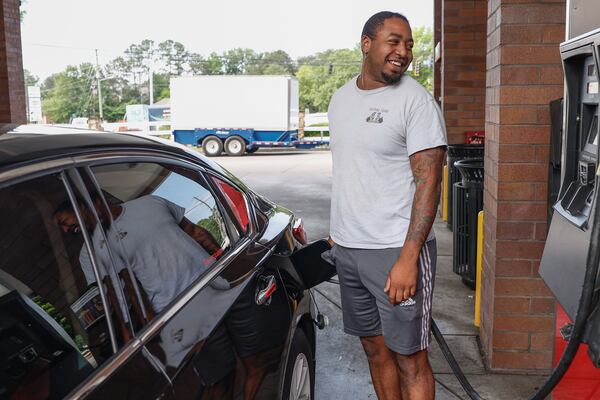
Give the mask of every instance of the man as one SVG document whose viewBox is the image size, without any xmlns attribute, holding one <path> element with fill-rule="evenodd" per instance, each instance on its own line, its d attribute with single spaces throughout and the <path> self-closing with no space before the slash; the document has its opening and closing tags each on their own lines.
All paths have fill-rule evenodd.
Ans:
<svg viewBox="0 0 600 400">
<path fill-rule="evenodd" d="M 127 253 L 113 255 L 121 259 L 115 260 L 119 269 L 128 264 L 148 296 L 154 312 L 158 313 L 174 298 L 201 274 L 206 268 L 222 251 L 219 245 L 209 232 L 184 217 L 185 209 L 161 197 L 149 195 L 119 204 L 110 204 L 108 211 L 102 204 L 101 197 L 95 196 L 91 199 L 107 239 L 114 249 L 123 249 Z M 109 274 L 111 261 L 104 242 L 104 236 L 96 225 L 92 211 L 85 206 L 82 200 L 78 200 L 82 219 L 91 235 L 94 249 L 100 262 L 100 272 L 103 276 Z M 69 202 L 63 202 L 54 213 L 54 219 L 65 233 L 78 233 L 80 228 L 73 210 Z M 88 284 L 95 282 L 90 257 L 84 245 L 81 250 L 79 260 Z"/>
<path fill-rule="evenodd" d="M 340 280 L 345 332 L 359 337 L 367 356 L 373 383 L 379 399 L 433 399 L 435 386 L 427 352 L 430 336 L 431 306 L 436 257 L 436 246 L 432 228 L 439 200 L 443 162 L 447 143 L 443 117 L 433 97 L 411 77 L 404 75 L 412 59 L 413 38 L 408 20 L 401 13 L 381 12 L 372 16 L 364 26 L 361 39 L 363 62 L 360 75 L 346 84 L 335 93 L 329 106 L 330 142 L 333 160 L 333 179 L 330 234 L 334 245 L 331 252 Z"/>
</svg>

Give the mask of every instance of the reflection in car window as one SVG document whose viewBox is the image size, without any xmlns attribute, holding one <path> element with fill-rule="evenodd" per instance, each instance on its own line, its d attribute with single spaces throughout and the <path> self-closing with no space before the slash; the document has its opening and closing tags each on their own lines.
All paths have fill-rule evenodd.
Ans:
<svg viewBox="0 0 600 400">
<path fill-rule="evenodd" d="M 83 240 L 78 220 L 57 214 L 57 209 L 68 200 L 64 185 L 57 175 L 51 175 L 0 190 L 0 246 L 2 253 L 0 260 L 0 394 L 2 398 L 23 398 L 34 399 L 61 398 L 67 394 L 112 354 L 112 350 L 104 306 L 100 296 L 101 289 L 93 277 L 87 282 L 79 261 Z"/>
<path fill-rule="evenodd" d="M 114 225 L 110 227 L 107 238 L 111 247 L 122 247 L 124 260 L 149 300 L 154 313 L 159 313 L 179 294 L 206 272 L 230 247 L 231 241 L 237 234 L 222 216 L 218 205 L 205 183 L 197 173 L 178 167 L 149 163 L 128 163 L 93 167 L 92 171 L 102 191 L 111 201 L 110 208 Z"/>
</svg>

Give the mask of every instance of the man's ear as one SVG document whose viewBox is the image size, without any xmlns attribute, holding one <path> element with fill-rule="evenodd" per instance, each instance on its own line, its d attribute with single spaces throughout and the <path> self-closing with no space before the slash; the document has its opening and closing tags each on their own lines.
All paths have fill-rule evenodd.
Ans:
<svg viewBox="0 0 600 400">
<path fill-rule="evenodd" d="M 364 35 L 361 39 L 361 49 L 363 54 L 365 55 L 369 52 L 371 44 L 371 38 L 367 37 L 369 36 Z"/>
</svg>

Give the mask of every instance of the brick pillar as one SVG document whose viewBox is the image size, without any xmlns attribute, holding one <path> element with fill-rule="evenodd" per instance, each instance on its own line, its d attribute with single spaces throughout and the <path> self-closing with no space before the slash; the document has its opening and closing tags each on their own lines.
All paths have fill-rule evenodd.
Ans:
<svg viewBox="0 0 600 400">
<path fill-rule="evenodd" d="M 464 131 L 484 130 L 485 100 L 486 57 L 486 42 L 487 0 L 443 0 L 441 7 L 442 42 L 441 51 L 442 56 L 441 69 L 441 92 L 442 108 L 446 122 L 449 143 L 465 143 Z"/>
<path fill-rule="evenodd" d="M 488 41 L 487 52 L 485 178 L 484 185 L 485 234 L 483 271 L 481 339 L 489 367 L 494 370 L 511 369 L 547 371 L 552 365 L 552 351 L 554 320 L 554 300 L 538 273 L 547 228 L 546 219 L 547 173 L 549 154 L 550 122 L 548 102 L 563 96 L 563 79 L 558 44 L 564 40 L 565 20 L 565 0 L 539 1 L 490 0 L 488 4 Z"/>
<path fill-rule="evenodd" d="M 26 117 L 25 94 L 22 59 L 22 54 L 20 26 L 19 0 L 0 0 L 0 123 L 26 123 Z"/>
</svg>

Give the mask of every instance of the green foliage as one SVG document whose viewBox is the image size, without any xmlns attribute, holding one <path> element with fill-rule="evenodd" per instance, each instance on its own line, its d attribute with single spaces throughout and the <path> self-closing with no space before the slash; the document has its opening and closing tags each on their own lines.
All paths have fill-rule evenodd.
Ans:
<svg viewBox="0 0 600 400">
<path fill-rule="evenodd" d="M 69 336 L 74 337 L 74 331 L 72 327 L 65 316 L 60 313 L 56 309 L 52 304 L 48 302 L 42 297 L 36 294 L 32 299 L 37 305 L 59 324 L 65 331 Z"/>
<path fill-rule="evenodd" d="M 296 63 L 285 51 L 280 50 L 258 53 L 251 49 L 237 48 L 225 51 L 220 54 L 214 52 L 206 57 L 189 51 L 179 42 L 167 40 L 157 44 L 150 40 L 145 40 L 131 45 L 119 56 L 100 69 L 104 119 L 108 121 L 123 120 L 126 104 L 143 104 L 149 102 L 149 71 L 152 63 L 154 98 L 156 102 L 170 96 L 169 77 L 187 74 L 194 75 L 248 74 L 255 75 L 294 75 L 299 79 L 301 111 L 307 108 L 312 112 L 326 112 L 332 94 L 347 81 L 360 73 L 362 58 L 359 44 L 352 49 L 329 50 L 298 59 Z M 75 116 L 96 116 L 98 112 L 97 84 L 95 66 L 86 63 L 79 66 L 69 66 L 64 71 L 51 75 L 42 84 L 43 111 L 50 121 L 57 123 L 65 123 Z M 432 91 L 433 34 L 430 28 L 418 27 L 413 29 L 413 36 L 415 40 L 413 68 L 413 75 L 423 86 Z M 25 78 L 27 84 L 36 83 L 38 78 L 26 71 Z M 415 65 L 419 66 L 419 74 L 414 74 Z"/>
<path fill-rule="evenodd" d="M 37 85 L 39 81 L 39 77 L 35 75 L 32 74 L 29 70 L 25 69 L 24 70 L 24 79 L 25 87 L 31 86 L 35 86 Z"/>
<path fill-rule="evenodd" d="M 220 227 L 219 222 L 220 216 L 217 207 L 214 207 L 212 211 L 212 216 L 201 220 L 196 224 L 207 230 L 220 245 L 223 243 L 223 234 Z"/>
<path fill-rule="evenodd" d="M 362 55 L 359 47 L 357 46 L 353 49 L 348 49 L 330 50 L 308 57 L 302 58 L 297 62 L 300 66 L 296 75 L 298 77 L 300 90 L 300 109 L 303 110 L 307 108 L 312 112 L 322 112 L 326 111 L 331 97 L 335 91 L 353 77 L 360 73 Z"/>
<path fill-rule="evenodd" d="M 417 27 L 413 29 L 413 37 L 415 41 L 415 45 L 413 49 L 413 69 L 412 76 L 431 92 L 433 89 L 432 72 L 433 74 L 433 33 L 431 28 L 425 27 Z M 419 65 L 419 75 L 415 74 L 415 65 Z"/>
<path fill-rule="evenodd" d="M 94 102 L 95 97 L 94 93 L 91 89 L 94 82 L 94 68 L 90 63 L 85 63 L 78 66 L 69 66 L 62 72 L 51 75 L 46 79 L 42 85 L 43 109 L 44 114 L 54 123 L 68 123 L 72 117 L 87 116 L 97 115 L 95 107 L 98 101 Z"/>
</svg>

